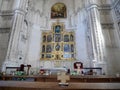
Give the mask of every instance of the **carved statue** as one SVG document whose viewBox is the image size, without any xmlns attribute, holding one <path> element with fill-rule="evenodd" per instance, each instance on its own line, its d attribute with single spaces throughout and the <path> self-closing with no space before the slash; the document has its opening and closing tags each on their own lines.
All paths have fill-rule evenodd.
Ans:
<svg viewBox="0 0 120 90">
<path fill-rule="evenodd" d="M 83 64 L 80 62 L 75 62 L 74 64 L 74 68 L 77 72 L 77 75 L 83 74 L 82 73 Z"/>
</svg>

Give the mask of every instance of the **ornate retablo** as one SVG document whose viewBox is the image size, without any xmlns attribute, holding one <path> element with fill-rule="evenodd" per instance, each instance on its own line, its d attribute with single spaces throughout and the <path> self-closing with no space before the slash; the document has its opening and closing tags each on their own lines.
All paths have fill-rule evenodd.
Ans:
<svg viewBox="0 0 120 90">
<path fill-rule="evenodd" d="M 52 30 L 48 31 L 43 31 L 42 36 L 42 40 L 43 38 L 42 43 L 41 60 L 75 60 L 75 44 L 74 39 L 75 39 L 74 35 L 74 31 L 69 31 L 65 30 L 65 26 L 64 23 L 60 23 L 56 22 L 57 23 L 53 23 L 52 28 Z"/>
</svg>

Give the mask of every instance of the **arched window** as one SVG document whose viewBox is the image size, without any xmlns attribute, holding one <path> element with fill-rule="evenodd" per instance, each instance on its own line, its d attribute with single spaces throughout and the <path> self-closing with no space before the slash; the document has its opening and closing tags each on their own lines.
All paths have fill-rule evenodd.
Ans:
<svg viewBox="0 0 120 90">
<path fill-rule="evenodd" d="M 51 9 L 51 17 L 52 19 L 61 18 L 66 18 L 67 16 L 66 12 L 66 8 L 65 4 L 61 3 L 57 3 L 53 5 Z"/>
</svg>

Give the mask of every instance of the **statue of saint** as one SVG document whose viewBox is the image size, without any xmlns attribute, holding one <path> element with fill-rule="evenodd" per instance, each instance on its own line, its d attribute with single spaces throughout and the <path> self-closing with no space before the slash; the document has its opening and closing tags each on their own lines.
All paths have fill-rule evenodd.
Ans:
<svg viewBox="0 0 120 90">
<path fill-rule="evenodd" d="M 46 40 L 46 36 L 44 34 L 43 38 L 43 42 L 47 41 Z"/>
<path fill-rule="evenodd" d="M 57 52 L 58 51 L 60 50 L 60 45 L 58 43 L 55 48 Z"/>
<path fill-rule="evenodd" d="M 60 33 L 61 26 L 60 25 L 56 25 L 58 26 L 55 26 L 55 33 Z"/>
<path fill-rule="evenodd" d="M 76 64 L 77 68 L 77 74 L 80 75 L 81 73 L 81 67 L 80 69 L 81 64 L 79 63 Z"/>
<path fill-rule="evenodd" d="M 74 64 L 74 68 L 77 72 L 77 75 L 79 75 L 83 74 L 82 67 L 83 69 L 83 66 L 81 62 L 77 62 L 75 63 Z"/>
</svg>

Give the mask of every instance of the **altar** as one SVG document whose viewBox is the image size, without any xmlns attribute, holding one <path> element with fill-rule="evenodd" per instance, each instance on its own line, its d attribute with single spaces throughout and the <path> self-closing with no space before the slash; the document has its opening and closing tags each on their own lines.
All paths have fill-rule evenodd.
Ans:
<svg viewBox="0 0 120 90">
<path fill-rule="evenodd" d="M 99 76 L 87 75 L 82 76 L 80 75 L 70 75 L 70 81 L 67 82 L 72 82 L 76 83 L 77 82 L 82 83 L 80 82 L 89 83 L 120 83 L 120 77 L 115 77 L 109 76 L 99 75 L 101 76 L 97 75 Z M 1 75 L 1 80 L 8 81 L 27 81 L 38 82 L 59 82 L 57 79 L 57 75 L 33 75 L 25 76 L 27 75 L 19 76 L 7 75 L 3 75 L 2 77 Z M 23 79 L 21 80 L 19 79 L 21 78 L 25 78 L 24 79 L 24 80 Z"/>
<path fill-rule="evenodd" d="M 41 69 L 45 71 L 45 75 L 56 75 L 63 71 L 67 72 L 67 69 L 65 68 L 43 68 Z"/>
</svg>

